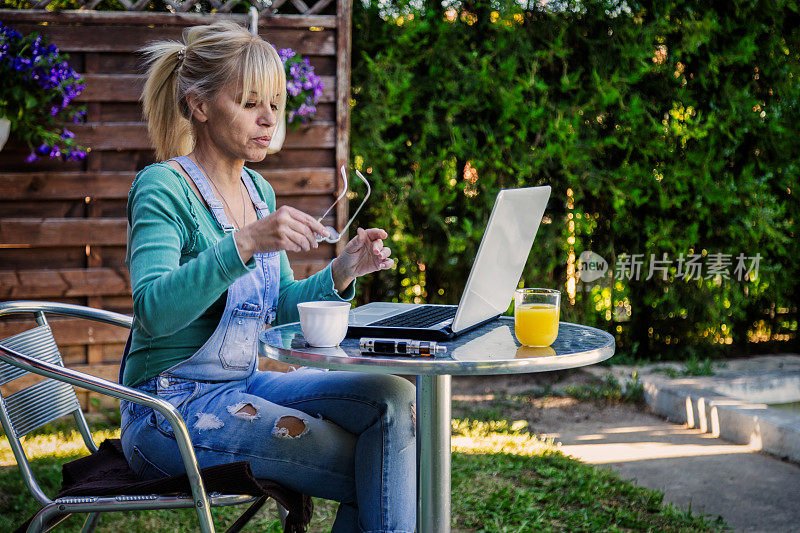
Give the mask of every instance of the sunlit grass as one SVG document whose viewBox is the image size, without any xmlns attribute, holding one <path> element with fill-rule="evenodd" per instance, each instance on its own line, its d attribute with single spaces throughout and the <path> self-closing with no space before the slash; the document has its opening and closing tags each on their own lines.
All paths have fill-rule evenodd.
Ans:
<svg viewBox="0 0 800 533">
<path fill-rule="evenodd" d="M 526 421 L 503 419 L 503 409 L 487 412 L 467 409 L 463 418 L 453 419 L 452 427 L 452 526 L 461 530 L 494 532 L 520 531 L 718 531 L 725 525 L 719 520 L 712 521 L 663 504 L 663 494 L 624 481 L 608 470 L 584 464 L 561 453 L 558 444 L 530 433 Z M 60 486 L 62 464 L 85 454 L 80 434 L 61 423 L 38 430 L 24 441 L 35 473 L 44 491 L 52 497 Z M 0 440 L 0 480 L 0 531 L 11 531 L 36 511 L 38 506 L 28 492 L 14 463 L 7 440 L 3 436 Z M 105 513 L 97 530 L 101 532 L 139 532 L 164 531 L 188 533 L 197 530 L 196 514 L 191 510 Z M 315 511 L 309 532 L 330 531 L 336 514 L 337 503 L 314 498 Z M 281 532 L 273 503 L 268 503 L 243 531 Z M 225 530 L 245 508 L 214 509 L 215 528 Z M 95 442 L 117 437 L 119 430 L 104 424 L 92 424 Z M 57 531 L 80 531 L 83 516 L 73 516 L 58 526 Z"/>
<path fill-rule="evenodd" d="M 621 479 L 610 470 L 589 466 L 559 452 L 560 444 L 529 433 L 527 420 L 487 420 L 485 411 L 475 411 L 477 418 L 454 419 L 452 423 L 453 474 L 452 485 L 453 526 L 461 529 L 483 531 L 718 531 L 726 527 L 720 518 L 712 519 L 691 514 L 664 503 L 662 492 L 642 488 Z"/>
<path fill-rule="evenodd" d="M 66 433 L 60 432 L 38 434 L 23 438 L 23 447 L 29 460 L 40 459 L 55 460 L 68 458 L 85 454 L 87 450 L 80 434 L 76 429 Z M 8 439 L 4 435 L 0 440 L 0 466 L 7 466 L 16 464 Z M 120 429 L 100 429 L 92 432 L 93 441 L 98 444 L 107 439 L 119 438 Z"/>
<path fill-rule="evenodd" d="M 480 421 L 465 419 L 453 419 L 452 426 L 451 448 L 454 453 L 473 454 L 494 454 L 505 453 L 533 457 L 555 452 L 559 449 L 560 443 L 555 443 L 552 439 L 544 440 L 527 432 L 528 421 L 521 420 L 510 422 L 506 420 Z"/>
</svg>

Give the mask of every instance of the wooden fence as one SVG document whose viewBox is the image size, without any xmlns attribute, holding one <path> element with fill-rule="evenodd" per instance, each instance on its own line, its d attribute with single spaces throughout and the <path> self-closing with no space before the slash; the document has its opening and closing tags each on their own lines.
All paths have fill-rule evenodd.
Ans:
<svg viewBox="0 0 800 533">
<path fill-rule="evenodd" d="M 160 13 L 21 10 L 0 10 L 0 20 L 23 34 L 38 31 L 46 34 L 59 49 L 70 54 L 70 65 L 84 77 L 86 88 L 77 100 L 88 107 L 85 122 L 71 127 L 80 143 L 92 148 L 85 161 L 64 163 L 52 159 L 26 164 L 27 146 L 12 137 L 0 154 L 0 300 L 34 299 L 76 303 L 130 314 L 132 309 L 129 279 L 125 264 L 127 195 L 136 172 L 155 160 L 138 101 L 144 80 L 141 58 L 134 52 L 150 40 L 180 39 L 184 27 L 225 19 L 247 24 L 247 16 Z M 334 15 L 260 15 L 259 34 L 279 48 L 291 48 L 309 58 L 326 86 L 314 121 L 296 130 L 289 128 L 283 149 L 260 163 L 247 164 L 267 178 L 277 193 L 279 205 L 291 205 L 307 212 L 322 214 L 334 199 L 341 184 L 336 169 L 349 161 L 349 116 L 350 2 L 341 0 Z M 56 317 L 51 323 L 67 365 L 114 380 L 127 332 L 121 328 Z M 322 269 L 338 252 L 332 244 L 306 254 L 288 254 L 298 279 Z M 0 339 L 26 328 L 30 323 L 7 321 L 0 324 Z M 347 217 L 347 204 L 343 202 L 326 222 L 342 227 Z"/>
</svg>

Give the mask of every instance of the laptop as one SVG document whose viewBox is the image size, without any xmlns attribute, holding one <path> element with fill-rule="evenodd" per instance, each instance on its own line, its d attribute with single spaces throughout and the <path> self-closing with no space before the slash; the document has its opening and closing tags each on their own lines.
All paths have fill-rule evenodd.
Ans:
<svg viewBox="0 0 800 533">
<path fill-rule="evenodd" d="M 496 318 L 507 310 L 514 294 L 543 216 L 551 191 L 550 186 L 500 190 L 497 196 L 464 290 L 458 305 L 439 305 L 375 302 L 351 310 L 347 337 L 381 337 L 444 341 L 451 339 Z"/>
</svg>

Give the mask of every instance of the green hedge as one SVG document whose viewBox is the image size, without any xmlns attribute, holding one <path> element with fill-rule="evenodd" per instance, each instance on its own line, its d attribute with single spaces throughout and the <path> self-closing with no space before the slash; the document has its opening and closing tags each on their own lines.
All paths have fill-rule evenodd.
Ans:
<svg viewBox="0 0 800 533">
<path fill-rule="evenodd" d="M 754 337 L 796 343 L 798 287 L 798 182 L 800 65 L 800 19 L 796 2 L 556 2 L 523 10 L 519 3 L 481 0 L 444 7 L 437 1 L 419 5 L 354 1 L 351 146 L 354 166 L 372 173 L 374 195 L 359 223 L 387 228 L 398 268 L 360 282 L 359 300 L 455 302 L 460 295 L 496 193 L 500 188 L 551 184 L 551 200 L 523 276 L 523 285 L 567 288 L 567 258 L 590 249 L 610 262 L 610 273 L 595 283 L 578 282 L 574 302 L 564 299 L 563 319 L 596 325 L 616 334 L 619 352 L 651 359 L 752 350 Z M 614 280 L 611 272 L 622 254 L 646 254 L 641 279 Z M 703 280 L 686 280 L 675 275 L 679 255 L 701 254 Z M 757 280 L 736 279 L 737 255 L 761 256 Z M 660 259 L 665 252 L 671 266 L 669 279 L 645 279 L 651 253 Z M 730 254 L 729 279 L 707 276 L 713 254 Z"/>
</svg>

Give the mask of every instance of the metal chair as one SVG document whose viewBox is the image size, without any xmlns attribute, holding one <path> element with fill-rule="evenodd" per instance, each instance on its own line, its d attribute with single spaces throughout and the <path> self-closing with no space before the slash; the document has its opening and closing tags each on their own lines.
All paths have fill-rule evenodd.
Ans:
<svg viewBox="0 0 800 533">
<path fill-rule="evenodd" d="M 77 317 L 128 328 L 132 326 L 132 317 L 108 311 L 75 305 L 49 302 L 19 301 L 0 303 L 0 318 L 11 315 L 33 314 L 38 326 L 0 341 L 0 385 L 4 385 L 30 372 L 49 378 L 5 397 L 0 393 L 0 420 L 27 487 L 42 507 L 28 525 L 28 532 L 47 531 L 73 513 L 89 513 L 82 531 L 93 532 L 101 513 L 112 511 L 195 508 L 201 532 L 214 532 L 210 508 L 254 502 L 228 531 L 239 531 L 266 501 L 268 497 L 243 494 L 206 494 L 187 428 L 177 409 L 160 397 L 64 367 L 60 354 L 45 316 L 49 314 Z M 93 454 L 97 450 L 73 385 L 120 399 L 148 406 L 161 413 L 172 425 L 191 487 L 191 497 L 177 495 L 64 497 L 51 500 L 38 485 L 22 446 L 21 437 L 60 417 L 72 414 L 88 450 Z M 281 523 L 286 519 L 286 511 L 278 504 Z"/>
</svg>

